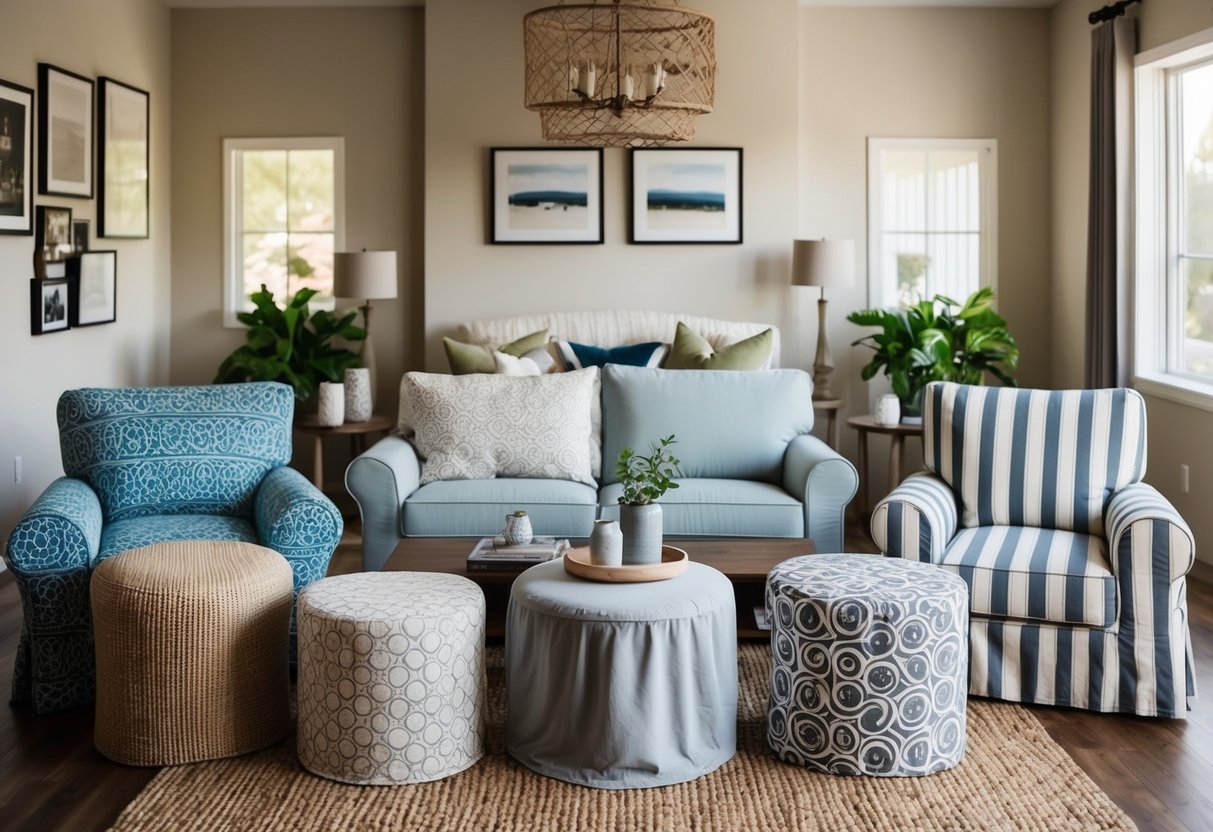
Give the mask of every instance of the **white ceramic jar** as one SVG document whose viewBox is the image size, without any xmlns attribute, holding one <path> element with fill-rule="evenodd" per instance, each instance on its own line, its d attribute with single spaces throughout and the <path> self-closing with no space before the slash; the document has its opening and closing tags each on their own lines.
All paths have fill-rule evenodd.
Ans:
<svg viewBox="0 0 1213 832">
<path fill-rule="evenodd" d="M 881 426 L 890 427 L 899 424 L 901 416 L 899 398 L 894 394 L 884 394 L 877 398 L 874 414 L 874 421 Z"/>
</svg>

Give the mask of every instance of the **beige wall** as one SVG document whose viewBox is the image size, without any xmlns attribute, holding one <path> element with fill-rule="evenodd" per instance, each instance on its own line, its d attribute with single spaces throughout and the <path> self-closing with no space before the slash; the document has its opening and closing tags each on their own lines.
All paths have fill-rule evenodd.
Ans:
<svg viewBox="0 0 1213 832">
<path fill-rule="evenodd" d="M 175 10 L 172 15 L 172 111 L 175 158 L 173 173 L 173 286 L 171 380 L 183 384 L 210 383 L 222 359 L 244 341 L 244 330 L 222 328 L 222 139 L 229 137 L 343 136 L 345 140 L 346 249 L 397 249 L 401 272 L 400 299 L 375 301 L 373 322 L 379 378 L 379 401 L 394 415 L 398 379 L 405 368 L 419 364 L 422 181 L 423 10 L 415 8 Z"/>
<path fill-rule="evenodd" d="M 692 5 L 716 16 L 719 71 L 715 112 L 700 119 L 695 145 L 744 147 L 744 245 L 634 246 L 626 244 L 626 151 L 608 148 L 605 154 L 605 244 L 600 246 L 494 246 L 486 244 L 488 148 L 495 146 L 541 146 L 539 116 L 523 109 L 522 17 L 537 4 L 532 0 L 445 0 L 427 5 L 426 198 L 425 208 L 427 368 L 446 369 L 439 336 L 466 319 L 535 311 L 598 308 L 651 308 L 734 319 L 784 323 L 791 244 L 796 228 L 797 191 L 797 8 L 795 0 L 765 0 L 760 3 L 698 0 Z M 795 364 L 800 357 L 791 354 L 784 363 Z"/>
<path fill-rule="evenodd" d="M 48 62 L 88 77 L 110 76 L 151 93 L 150 240 L 93 240 L 92 247 L 118 250 L 117 323 L 33 337 L 29 333 L 29 287 L 34 237 L 0 235 L 0 356 L 0 520 L 2 537 L 52 479 L 62 474 L 55 414 L 56 401 L 64 389 L 86 386 L 119 386 L 163 383 L 167 378 L 170 302 L 170 249 L 169 12 L 159 0 L 111 0 L 105 3 L 83 3 L 70 0 L 4 0 L 0 21 L 0 79 L 36 89 L 38 62 Z M 91 219 L 93 236 L 97 230 L 94 200 L 34 195 L 34 203 L 70 207 L 75 218 Z M 14 484 L 13 457 L 23 456 L 23 482 Z"/>
<path fill-rule="evenodd" d="M 830 291 L 829 337 L 837 366 L 834 390 L 847 401 L 848 414 L 869 413 L 869 395 L 885 382 L 865 384 L 858 375 L 870 352 L 846 346 L 868 331 L 845 322 L 845 313 L 868 304 L 866 260 L 867 163 L 866 142 L 869 137 L 926 137 L 993 138 L 998 141 L 998 303 L 1021 347 L 1019 379 L 1024 386 L 1047 385 L 1051 371 L 1049 306 L 1040 299 L 1049 295 L 1049 16 L 1044 10 L 954 9 L 854 9 L 810 7 L 800 10 L 800 234 L 807 237 L 850 238 L 856 241 L 857 270 L 855 287 Z M 810 296 L 795 299 L 805 324 L 800 329 L 805 361 L 811 364 L 816 327 Z M 874 495 L 883 494 L 886 468 L 885 443 L 878 443 L 869 481 Z M 844 430 L 844 449 L 854 460 L 853 435 Z"/>
</svg>

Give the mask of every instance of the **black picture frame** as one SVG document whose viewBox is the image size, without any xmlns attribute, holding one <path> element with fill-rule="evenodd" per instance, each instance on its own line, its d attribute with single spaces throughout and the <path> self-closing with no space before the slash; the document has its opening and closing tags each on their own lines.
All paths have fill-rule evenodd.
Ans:
<svg viewBox="0 0 1213 832">
<path fill-rule="evenodd" d="M 50 279 L 42 279 L 32 278 L 30 282 L 31 335 L 40 335 L 70 330 L 70 312 L 69 282 L 66 278 Z"/>
<path fill-rule="evenodd" d="M 101 136 L 98 150 L 99 192 L 97 221 L 99 238 L 147 239 L 150 235 L 149 195 L 150 191 L 150 93 L 108 77 L 99 78 L 98 107 L 98 120 Z"/>
<path fill-rule="evenodd" d="M 92 79 L 47 63 L 38 63 L 38 152 L 39 194 L 89 199 L 93 197 L 94 122 L 95 86 Z"/>
<path fill-rule="evenodd" d="M 490 147 L 488 243 L 502 245 L 602 245 L 604 237 L 603 149 L 582 147 Z"/>
<path fill-rule="evenodd" d="M 73 231 L 72 208 L 59 206 L 37 205 L 36 211 L 35 248 L 41 250 L 43 262 L 48 264 L 64 262 L 73 255 L 72 239 Z"/>
<path fill-rule="evenodd" d="M 0 235 L 17 235 L 28 236 L 33 233 L 33 189 L 32 174 L 33 150 L 34 90 L 0 79 Z"/>
<path fill-rule="evenodd" d="M 74 219 L 72 221 L 72 243 L 73 253 L 77 255 L 90 249 L 90 221 L 86 219 Z"/>
<path fill-rule="evenodd" d="M 739 147 L 696 147 L 692 148 L 631 148 L 629 155 L 629 244 L 705 244 L 738 245 L 743 242 L 744 196 L 743 149 Z"/>
<path fill-rule="evenodd" d="M 117 252 L 113 250 L 86 251 L 67 262 L 67 275 L 69 290 L 69 321 L 72 328 L 108 324 L 116 321 L 117 279 Z"/>
</svg>

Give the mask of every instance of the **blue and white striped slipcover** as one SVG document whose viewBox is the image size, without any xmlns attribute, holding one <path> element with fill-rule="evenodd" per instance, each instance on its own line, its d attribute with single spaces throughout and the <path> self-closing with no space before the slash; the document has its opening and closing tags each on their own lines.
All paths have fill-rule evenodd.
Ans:
<svg viewBox="0 0 1213 832">
<path fill-rule="evenodd" d="M 870 525 L 875 542 L 886 555 L 936 563 L 960 575 L 970 588 L 970 693 L 1015 701 L 1176 718 L 1186 717 L 1186 697 L 1196 693 L 1187 615 L 1185 576 L 1194 564 L 1194 539 L 1188 526 L 1161 494 L 1141 481 L 1146 465 L 1146 414 L 1142 396 L 1128 389 L 1050 391 L 935 383 L 924 394 L 924 454 L 927 471 L 910 477 L 876 506 Z"/>
</svg>

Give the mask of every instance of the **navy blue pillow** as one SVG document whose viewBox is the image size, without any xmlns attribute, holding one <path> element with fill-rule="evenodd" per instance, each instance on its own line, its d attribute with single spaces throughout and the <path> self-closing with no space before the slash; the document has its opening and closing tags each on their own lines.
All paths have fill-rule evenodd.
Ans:
<svg viewBox="0 0 1213 832">
<path fill-rule="evenodd" d="M 610 349 L 560 340 L 557 344 L 568 371 L 594 366 L 600 367 L 610 364 L 644 367 L 658 367 L 670 348 L 662 342 L 652 342 L 620 346 Z"/>
</svg>

